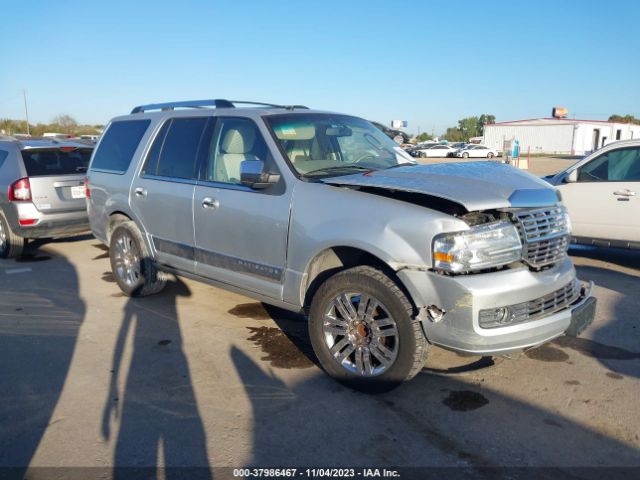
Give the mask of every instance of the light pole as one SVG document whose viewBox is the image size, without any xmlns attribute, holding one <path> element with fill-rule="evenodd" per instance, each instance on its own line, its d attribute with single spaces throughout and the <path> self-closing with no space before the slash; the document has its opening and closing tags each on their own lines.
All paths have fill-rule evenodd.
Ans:
<svg viewBox="0 0 640 480">
<path fill-rule="evenodd" d="M 27 127 L 27 135 L 31 136 L 30 135 L 30 130 L 27 105 L 26 95 L 26 91 L 24 89 L 23 91 L 23 95 L 25 112 Z"/>
</svg>

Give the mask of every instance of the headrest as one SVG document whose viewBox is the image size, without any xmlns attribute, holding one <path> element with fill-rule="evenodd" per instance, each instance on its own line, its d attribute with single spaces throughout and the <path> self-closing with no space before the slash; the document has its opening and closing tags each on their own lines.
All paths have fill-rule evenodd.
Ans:
<svg viewBox="0 0 640 480">
<path fill-rule="evenodd" d="M 245 122 L 234 122 L 230 128 L 226 131 L 222 144 L 222 149 L 224 153 L 233 154 L 242 154 L 250 152 L 252 150 L 255 140 L 255 126 Z"/>
<path fill-rule="evenodd" d="M 316 132 L 315 128 L 312 124 L 304 123 L 290 123 L 292 124 L 279 125 L 274 127 L 274 131 L 278 140 L 309 140 L 315 137 Z"/>
</svg>

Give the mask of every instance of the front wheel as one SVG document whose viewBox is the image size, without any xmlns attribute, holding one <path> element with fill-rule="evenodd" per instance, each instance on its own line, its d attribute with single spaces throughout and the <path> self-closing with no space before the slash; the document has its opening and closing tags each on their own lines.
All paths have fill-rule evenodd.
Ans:
<svg viewBox="0 0 640 480">
<path fill-rule="evenodd" d="M 466 158 L 465 159 L 469 158 L 469 154 L 465 152 L 462 154 L 462 158 Z"/>
<path fill-rule="evenodd" d="M 109 254 L 113 276 L 121 290 L 128 296 L 135 297 L 146 296 L 160 292 L 166 284 L 166 273 L 158 270 L 155 266 L 140 232 L 136 225 L 131 221 L 126 221 L 116 227 L 111 236 Z"/>
<path fill-rule="evenodd" d="M 490 151 L 487 155 L 487 158 L 490 159 L 494 157 L 494 154 L 491 152 Z"/>
<path fill-rule="evenodd" d="M 314 350 L 323 369 L 333 378 L 346 385 L 359 390 L 373 393 L 391 390 L 403 382 L 412 378 L 422 369 L 427 355 L 428 345 L 419 322 L 413 319 L 413 308 L 406 296 L 390 278 L 380 271 L 368 266 L 362 266 L 343 271 L 328 279 L 320 288 L 312 300 L 309 318 L 309 333 Z"/>
<path fill-rule="evenodd" d="M 0 258 L 15 258 L 21 256 L 25 243 L 25 239 L 14 233 L 5 217 L 3 212 L 0 211 Z"/>
</svg>

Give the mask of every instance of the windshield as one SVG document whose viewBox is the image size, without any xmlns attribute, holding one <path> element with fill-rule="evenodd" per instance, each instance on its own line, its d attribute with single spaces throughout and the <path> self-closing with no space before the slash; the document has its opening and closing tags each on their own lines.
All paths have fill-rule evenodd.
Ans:
<svg viewBox="0 0 640 480">
<path fill-rule="evenodd" d="M 305 176 L 347 174 L 360 170 L 372 170 L 383 169 L 400 164 L 416 162 L 392 140 L 366 120 L 348 116 L 327 114 L 295 114 L 270 116 L 266 120 L 292 165 L 298 173 Z"/>
</svg>

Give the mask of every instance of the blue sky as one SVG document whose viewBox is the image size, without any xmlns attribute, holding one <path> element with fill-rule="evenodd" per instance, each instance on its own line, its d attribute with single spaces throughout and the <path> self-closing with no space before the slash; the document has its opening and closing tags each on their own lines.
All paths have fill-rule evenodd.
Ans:
<svg viewBox="0 0 640 480">
<path fill-rule="evenodd" d="M 315 108 L 340 111 L 387 123 L 393 119 L 408 119 L 410 133 L 418 130 L 440 133 L 466 115 L 494 114 L 498 121 L 547 116 L 555 104 L 565 106 L 578 118 L 606 119 L 612 113 L 640 115 L 640 35 L 638 28 L 640 4 L 637 0 L 433 1 L 266 0 L 260 1 L 90 1 L 24 1 L 0 0 L 3 27 L 0 31 L 0 118 L 23 118 L 22 90 L 26 89 L 31 123 L 47 122 L 60 113 L 68 113 L 82 123 L 106 123 L 111 117 L 128 112 L 135 104 L 182 99 L 223 98 L 304 104 Z"/>
</svg>

